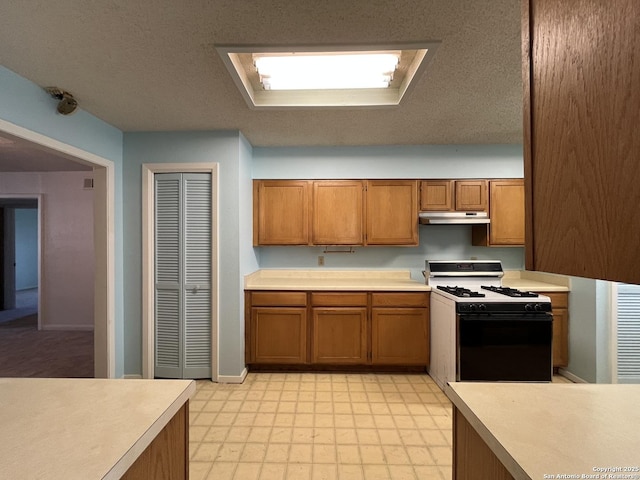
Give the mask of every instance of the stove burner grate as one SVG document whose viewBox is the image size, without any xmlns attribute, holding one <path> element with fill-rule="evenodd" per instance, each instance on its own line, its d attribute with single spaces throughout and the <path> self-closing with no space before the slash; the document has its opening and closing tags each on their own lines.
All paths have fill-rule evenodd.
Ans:
<svg viewBox="0 0 640 480">
<path fill-rule="evenodd" d="M 453 295 L 457 297 L 485 297 L 485 294 L 471 290 L 466 288 L 454 286 L 437 286 L 437 288 L 445 292 Z"/>
<path fill-rule="evenodd" d="M 521 291 L 517 289 L 508 287 L 486 286 L 481 286 L 481 290 L 482 289 L 488 290 L 493 292 L 511 297 L 518 298 L 531 298 L 538 297 L 538 294 L 528 291 Z"/>
</svg>

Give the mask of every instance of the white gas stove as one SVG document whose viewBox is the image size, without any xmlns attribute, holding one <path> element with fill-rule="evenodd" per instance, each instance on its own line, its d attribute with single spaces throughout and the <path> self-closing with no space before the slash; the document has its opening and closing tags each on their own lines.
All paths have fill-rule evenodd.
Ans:
<svg viewBox="0 0 640 480">
<path fill-rule="evenodd" d="M 551 357 L 552 327 L 551 305 L 549 297 L 533 293 L 502 287 L 503 268 L 500 261 L 492 260 L 476 261 L 427 261 L 425 275 L 427 284 L 432 287 L 431 304 L 431 356 L 429 372 L 442 389 L 449 381 L 550 381 L 552 376 Z"/>
</svg>

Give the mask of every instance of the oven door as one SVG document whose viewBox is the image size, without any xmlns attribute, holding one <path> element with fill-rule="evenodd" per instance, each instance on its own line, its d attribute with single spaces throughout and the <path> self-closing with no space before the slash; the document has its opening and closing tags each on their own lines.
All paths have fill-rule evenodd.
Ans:
<svg viewBox="0 0 640 480">
<path fill-rule="evenodd" d="M 458 381 L 530 381 L 547 382 L 552 380 L 552 316 L 547 313 L 529 313 L 527 314 L 458 314 L 457 319 L 457 367 L 456 376 Z"/>
</svg>

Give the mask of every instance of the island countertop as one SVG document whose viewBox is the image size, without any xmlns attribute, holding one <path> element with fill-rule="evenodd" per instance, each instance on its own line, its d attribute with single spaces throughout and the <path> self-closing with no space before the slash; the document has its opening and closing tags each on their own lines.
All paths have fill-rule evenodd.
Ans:
<svg viewBox="0 0 640 480">
<path fill-rule="evenodd" d="M 412 279 L 410 271 L 400 270 L 294 270 L 264 269 L 245 276 L 245 282 L 244 286 L 246 290 L 295 290 L 376 291 L 429 291 L 432 289 L 424 283 Z"/>
<path fill-rule="evenodd" d="M 195 382 L 182 380 L 143 380 L 0 378 L 0 429 L 3 445 L 0 451 L 0 477 L 10 479 L 76 479 L 80 480 L 119 479 L 195 392 Z"/>
<path fill-rule="evenodd" d="M 444 391 L 453 403 L 515 479 L 536 480 L 547 478 L 619 478 L 640 479 L 640 463 L 640 409 L 637 402 L 640 397 L 640 385 L 500 383 L 469 383 L 450 383 Z M 631 468 L 632 470 L 607 471 L 597 470 L 608 468 Z M 621 474 L 630 476 L 614 477 Z"/>
</svg>

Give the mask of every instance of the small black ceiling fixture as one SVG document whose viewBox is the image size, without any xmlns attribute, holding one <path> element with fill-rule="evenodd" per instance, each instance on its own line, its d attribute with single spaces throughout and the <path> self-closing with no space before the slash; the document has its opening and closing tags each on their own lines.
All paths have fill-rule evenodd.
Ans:
<svg viewBox="0 0 640 480">
<path fill-rule="evenodd" d="M 63 115 L 68 115 L 72 114 L 77 110 L 78 104 L 77 100 L 73 96 L 72 94 L 58 87 L 44 87 L 44 90 L 48 92 L 52 97 L 58 99 L 59 101 L 57 108 L 57 112 Z"/>
</svg>

